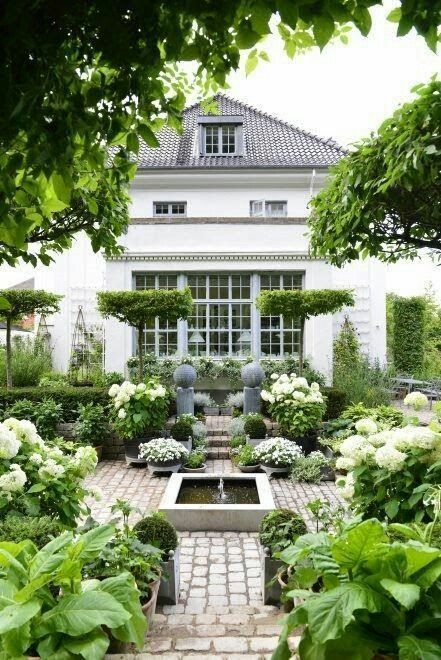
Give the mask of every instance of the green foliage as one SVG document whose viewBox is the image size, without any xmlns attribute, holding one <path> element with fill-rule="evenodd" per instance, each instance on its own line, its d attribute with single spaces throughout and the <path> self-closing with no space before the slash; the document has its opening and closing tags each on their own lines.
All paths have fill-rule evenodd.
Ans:
<svg viewBox="0 0 441 660">
<path fill-rule="evenodd" d="M 204 452 L 193 450 L 189 454 L 185 461 L 185 467 L 193 469 L 201 468 L 205 462 L 206 456 Z"/>
<path fill-rule="evenodd" d="M 418 296 L 406 298 L 396 296 L 393 300 L 393 320 L 394 332 L 393 337 L 392 350 L 394 365 L 398 373 L 410 375 L 412 376 L 422 374 L 424 365 L 425 331 L 425 318 L 426 302 L 424 298 Z"/>
<path fill-rule="evenodd" d="M 284 549 L 289 546 L 300 536 L 307 532 L 307 528 L 305 523 L 301 516 L 295 512 L 288 509 L 277 509 L 265 515 L 260 524 L 259 531 L 259 539 L 262 546 L 270 549 L 271 555 Z"/>
<path fill-rule="evenodd" d="M 369 418 L 375 421 L 381 429 L 388 429 L 403 426 L 405 419 L 403 412 L 392 406 L 381 405 L 373 408 L 369 408 L 360 403 L 358 403 L 347 407 L 341 416 L 342 419 L 351 422 L 352 426 L 359 420 Z"/>
<path fill-rule="evenodd" d="M 335 387 L 321 387 L 321 391 L 326 400 L 326 409 L 324 417 L 324 420 L 328 420 L 338 418 L 345 409 L 347 397 L 345 392 Z"/>
<path fill-rule="evenodd" d="M 292 467 L 291 476 L 293 483 L 300 482 L 319 483 L 322 479 L 322 468 L 329 466 L 329 460 L 319 451 L 314 451 L 306 456 L 299 457 Z"/>
<path fill-rule="evenodd" d="M 12 381 L 16 387 L 25 387 L 38 385 L 42 375 L 50 369 L 52 365 L 52 356 L 45 344 L 37 340 L 24 340 L 20 338 L 13 338 L 11 346 L 11 363 Z M 6 350 L 0 346 L 0 386 L 4 387 L 7 383 L 6 356 Z"/>
<path fill-rule="evenodd" d="M 258 461 L 254 454 L 254 449 L 252 445 L 248 444 L 241 444 L 235 449 L 233 449 L 231 453 L 233 462 L 237 465 L 244 466 L 251 466 L 258 465 Z"/>
<path fill-rule="evenodd" d="M 121 387 L 115 384 L 109 389 L 109 394 L 113 399 L 113 405 L 111 415 L 113 425 L 122 438 L 131 439 L 142 436 L 147 432 L 162 430 L 167 420 L 171 396 L 170 391 L 160 384 L 156 378 L 151 378 L 146 382 L 135 385 L 126 380 Z"/>
<path fill-rule="evenodd" d="M 171 435 L 175 440 L 182 441 L 188 441 L 189 438 L 193 438 L 193 432 L 192 423 L 190 420 L 186 419 L 181 416 L 171 428 Z"/>
<path fill-rule="evenodd" d="M 433 79 L 428 84 L 415 86 L 416 99 L 399 107 L 380 127 L 377 134 L 362 141 L 355 150 L 333 167 L 329 184 L 311 201 L 312 211 L 309 221 L 313 254 L 328 258 L 334 264 L 339 266 L 349 261 L 370 255 L 391 263 L 401 258 L 415 258 L 419 249 L 428 247 L 438 253 L 441 249 L 441 211 L 436 201 L 439 195 L 439 173 L 441 165 L 441 137 L 438 130 L 441 119 L 441 81 Z"/>
<path fill-rule="evenodd" d="M 22 657 L 37 652 L 40 657 L 54 657 L 61 658 L 79 656 L 89 659 L 103 657 L 109 645 L 109 633 L 118 640 L 135 643 L 139 649 L 143 646 L 146 629 L 146 621 L 139 603 L 139 593 L 132 575 L 127 572 L 121 572 L 115 577 L 99 581 L 85 582 L 82 577 L 85 564 L 97 558 L 114 533 L 114 526 L 104 525 L 77 536 L 74 542 L 72 532 L 65 532 L 39 550 L 29 541 L 1 544 L 3 581 L 2 622 L 0 626 L 0 649 L 4 657 Z"/>
<path fill-rule="evenodd" d="M 26 399 L 19 400 L 5 410 L 4 418 L 12 417 L 21 420 L 28 420 L 34 423 L 38 432 L 44 440 L 52 440 L 57 437 L 56 428 L 58 423 L 62 421 L 62 407 L 60 403 L 56 403 L 53 398 L 48 398 L 36 403 Z"/>
<path fill-rule="evenodd" d="M 251 413 L 245 416 L 244 433 L 252 439 L 264 439 L 267 434 L 267 429 L 264 421 L 263 416 L 257 413 Z"/>
<path fill-rule="evenodd" d="M 205 392 L 194 392 L 194 402 L 195 410 L 202 412 L 204 407 L 214 406 L 215 402 L 209 394 Z"/>
<path fill-rule="evenodd" d="M 262 315 L 280 315 L 290 319 L 297 319 L 304 321 L 315 316 L 334 313 L 346 306 L 354 306 L 354 300 L 352 292 L 348 290 L 319 289 L 307 289 L 305 290 L 282 290 L 264 291 L 260 293 L 257 301 L 257 305 Z"/>
<path fill-rule="evenodd" d="M 169 553 L 177 548 L 179 543 L 176 531 L 173 525 L 167 519 L 165 515 L 161 512 L 155 512 L 150 515 L 142 519 L 136 523 L 133 529 L 140 541 L 145 544 L 149 544 L 160 549 L 164 557 L 168 557 Z"/>
<path fill-rule="evenodd" d="M 8 322 L 15 322 L 23 320 L 26 317 L 35 313 L 49 315 L 59 311 L 59 303 L 63 296 L 47 292 L 43 290 L 8 289 L 0 290 L 0 296 L 7 301 L 9 305 L 7 309 L 0 310 L 0 318 Z"/>
<path fill-rule="evenodd" d="M 73 422 L 78 420 L 78 409 L 80 404 L 94 403 L 103 406 L 107 412 L 109 408 L 109 398 L 107 389 L 89 387 L 80 387 L 76 388 L 72 387 L 37 387 L 33 388 L 26 388 L 0 389 L 0 410 L 4 410 L 13 405 L 18 401 L 25 399 L 37 403 L 49 398 L 53 400 L 62 407 L 61 418 L 66 422 Z"/>
<path fill-rule="evenodd" d="M 237 435 L 230 438 L 229 444 L 231 449 L 236 449 L 246 444 L 246 436 L 244 435 Z"/>
<path fill-rule="evenodd" d="M 28 539 L 33 542 L 38 549 L 42 548 L 55 537 L 61 534 L 64 528 L 57 519 L 46 516 L 39 516 L 41 517 L 11 515 L 0 521 L 0 543 L 7 542 L 19 543 Z"/>
<path fill-rule="evenodd" d="M 303 601 L 287 615 L 277 649 L 272 658 L 279 660 L 292 657 L 287 642 L 289 634 L 301 624 L 303 629 L 298 652 L 301 658 L 346 657 L 349 649 L 352 658 L 394 657 L 407 658 L 438 658 L 441 654 L 438 622 L 441 615 L 440 594 L 440 550 L 411 542 L 388 544 L 388 538 L 381 523 L 374 518 L 360 522 L 351 522 L 338 535 L 322 532 L 304 535 L 279 555 L 291 568 L 292 578 L 284 595 L 290 599 L 300 595 Z"/>
<path fill-rule="evenodd" d="M 97 371 L 91 374 L 92 385 L 95 387 L 100 387 L 107 388 L 114 384 L 121 385 L 124 380 L 123 374 L 116 372 L 109 372 Z"/>
<path fill-rule="evenodd" d="M 43 373 L 41 377 L 38 382 L 39 387 L 44 387 L 42 388 L 50 387 L 54 387 L 56 388 L 66 386 L 68 385 L 67 375 L 65 374 L 54 371 L 49 371 L 44 373 Z"/>
<path fill-rule="evenodd" d="M 84 405 L 80 404 L 78 410 L 79 415 L 78 420 L 75 425 L 75 437 L 77 441 L 94 446 L 102 445 L 104 441 L 109 435 L 109 427 L 103 406 L 92 403 Z"/>
</svg>

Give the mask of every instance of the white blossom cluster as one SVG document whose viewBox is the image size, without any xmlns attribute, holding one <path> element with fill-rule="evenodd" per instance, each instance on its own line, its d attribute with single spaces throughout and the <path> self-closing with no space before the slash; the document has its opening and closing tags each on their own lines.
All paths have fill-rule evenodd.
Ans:
<svg viewBox="0 0 441 660">
<path fill-rule="evenodd" d="M 140 395 L 148 401 L 153 401 L 159 398 L 165 397 L 167 392 L 166 388 L 160 384 L 153 383 L 147 384 L 142 382 L 137 385 L 128 381 L 124 381 L 121 385 L 113 384 L 110 388 L 108 394 L 113 400 L 113 404 L 116 410 L 118 410 L 118 417 L 123 420 L 127 414 L 124 408 L 125 404 L 130 402 L 131 398 L 135 397 L 139 398 Z"/>
<path fill-rule="evenodd" d="M 16 434 L 12 431 L 4 424 L 0 423 L 0 459 L 11 459 L 17 455 L 21 445 L 21 441 L 17 438 Z"/>
<path fill-rule="evenodd" d="M 268 390 L 262 390 L 261 395 L 262 399 L 270 403 L 279 402 L 288 403 L 295 408 L 300 408 L 307 403 L 323 403 L 323 397 L 320 392 L 319 385 L 313 381 L 310 386 L 304 377 L 299 377 L 294 374 L 289 375 L 285 374 L 279 375 L 273 373 L 271 377 L 273 382 Z"/>
<path fill-rule="evenodd" d="M 428 399 L 426 395 L 419 391 L 415 391 L 410 393 L 405 397 L 403 403 L 403 404 L 412 408 L 416 411 L 422 410 L 428 406 Z"/>
<path fill-rule="evenodd" d="M 0 476 L 0 490 L 9 498 L 11 493 L 16 492 L 22 490 L 27 480 L 26 474 L 19 465 L 14 463 L 9 466 L 9 471 L 5 473 Z"/>
<path fill-rule="evenodd" d="M 189 453 L 182 443 L 170 438 L 157 438 L 145 443 L 139 445 L 139 458 L 144 458 L 148 461 L 157 462 L 165 462 L 173 460 L 177 460 L 185 458 Z"/>
<path fill-rule="evenodd" d="M 303 456 L 301 448 L 293 441 L 280 437 L 276 437 L 264 441 L 258 444 L 254 449 L 254 455 L 256 462 L 264 464 L 270 464 L 274 466 L 292 466 L 299 457 Z"/>
<path fill-rule="evenodd" d="M 369 418 L 364 418 L 359 420 L 355 424 L 355 428 L 357 432 L 363 435 L 369 435 L 377 433 L 378 429 L 377 425 L 375 421 Z"/>
</svg>

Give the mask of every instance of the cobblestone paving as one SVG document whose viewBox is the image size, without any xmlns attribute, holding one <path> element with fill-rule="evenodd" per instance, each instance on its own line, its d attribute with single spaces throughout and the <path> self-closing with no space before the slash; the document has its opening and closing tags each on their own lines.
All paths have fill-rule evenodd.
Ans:
<svg viewBox="0 0 441 660">
<path fill-rule="evenodd" d="M 175 660 L 220 659 L 233 660 L 246 658 L 256 660 L 269 659 L 277 643 L 283 612 L 276 607 L 263 605 L 261 590 L 261 568 L 260 547 L 256 533 L 232 532 L 200 532 L 180 532 L 181 554 L 181 583 L 180 598 L 177 605 L 158 607 L 142 653 L 120 656 L 125 658 Z M 105 494 L 100 502 L 90 502 L 94 518 L 103 523 L 111 518 L 110 506 L 119 498 L 127 499 L 143 513 L 157 509 L 169 477 L 152 476 L 145 468 L 127 466 L 123 461 L 105 461 L 99 464 L 95 475 L 87 483 L 99 486 Z M 270 479 L 276 506 L 291 508 L 298 511 L 312 524 L 305 506 L 310 501 L 318 498 L 327 499 L 337 504 L 339 500 L 333 483 L 326 482 L 319 485 L 293 484 L 286 478 Z M 237 472 L 229 459 L 207 460 L 207 472 Z M 206 418 L 213 438 L 219 438 L 229 422 L 229 418 Z M 140 514 L 133 514 L 132 522 L 136 521 Z M 292 643 L 294 647 L 297 640 L 294 636 Z"/>
</svg>

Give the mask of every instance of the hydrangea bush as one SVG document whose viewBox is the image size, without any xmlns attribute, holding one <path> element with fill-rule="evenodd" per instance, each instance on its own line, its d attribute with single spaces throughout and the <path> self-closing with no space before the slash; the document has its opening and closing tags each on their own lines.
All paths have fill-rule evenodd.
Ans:
<svg viewBox="0 0 441 660">
<path fill-rule="evenodd" d="M 351 500 L 353 509 L 367 517 L 376 515 L 399 522 L 431 520 L 431 507 L 425 505 L 425 494 L 433 485 L 441 482 L 441 434 L 435 432 L 428 427 L 410 425 L 405 427 L 378 431 L 371 425 L 367 424 L 368 420 L 359 420 L 357 429 L 359 433 L 346 438 L 339 447 L 340 456 L 336 462 L 337 470 L 349 471 L 346 479 L 338 482 L 340 492 L 346 499 Z"/>
<path fill-rule="evenodd" d="M 307 380 L 303 377 L 297 377 L 295 373 L 290 375 L 284 374 L 280 376 L 274 373 L 271 377 L 273 381 L 269 389 L 261 392 L 262 399 L 269 403 L 269 410 L 272 417 L 278 424 L 283 433 L 296 437 L 303 436 L 320 425 L 326 409 L 325 401 L 318 384 L 314 382 L 309 385 Z"/>
<path fill-rule="evenodd" d="M 122 438 L 133 439 L 140 436 L 147 431 L 154 430 L 159 430 L 163 428 L 167 419 L 169 410 L 170 393 L 156 378 L 152 378 L 145 382 L 141 382 L 137 385 L 125 380 L 121 385 L 113 384 L 109 390 L 109 395 L 113 401 L 113 424 Z"/>
<path fill-rule="evenodd" d="M 419 391 L 415 391 L 410 393 L 405 397 L 403 403 L 403 404 L 412 408 L 416 411 L 422 410 L 428 406 L 428 399 L 426 395 Z"/>
<path fill-rule="evenodd" d="M 0 426 L 0 517 L 12 512 L 38 516 L 47 515 L 58 517 L 65 526 L 74 527 L 77 516 L 88 511 L 84 501 L 86 495 L 91 494 L 84 485 L 84 478 L 94 471 L 97 461 L 97 454 L 93 447 L 87 446 L 78 447 L 72 454 L 66 454 L 53 443 L 45 442 L 38 434 L 35 426 L 27 420 L 18 420 L 14 418 L 7 418 Z"/>
<path fill-rule="evenodd" d="M 169 461 L 176 461 L 183 460 L 187 457 L 189 453 L 183 444 L 173 439 L 157 438 L 145 443 L 141 443 L 139 450 L 139 458 L 145 458 L 148 462 L 161 463 L 165 463 Z"/>
<path fill-rule="evenodd" d="M 271 439 L 263 441 L 254 448 L 254 457 L 257 463 L 273 467 L 291 467 L 303 454 L 301 448 L 292 441 L 281 437 L 276 437 Z"/>
</svg>

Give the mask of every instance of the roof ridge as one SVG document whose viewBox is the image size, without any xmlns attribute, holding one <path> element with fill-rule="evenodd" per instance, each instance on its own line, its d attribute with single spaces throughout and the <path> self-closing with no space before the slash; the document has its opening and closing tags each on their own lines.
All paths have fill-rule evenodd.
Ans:
<svg viewBox="0 0 441 660">
<path fill-rule="evenodd" d="M 348 153 L 347 149 L 338 144 L 332 137 L 324 138 L 297 126 L 270 113 L 266 112 L 240 100 L 222 92 L 217 92 L 212 98 L 221 97 L 231 102 L 236 103 L 253 112 L 257 113 L 289 128 L 297 131 L 310 138 L 312 138 L 322 143 L 335 149 L 344 154 Z M 201 100 L 184 109 L 184 113 L 193 109 L 197 106 L 201 104 Z"/>
</svg>

